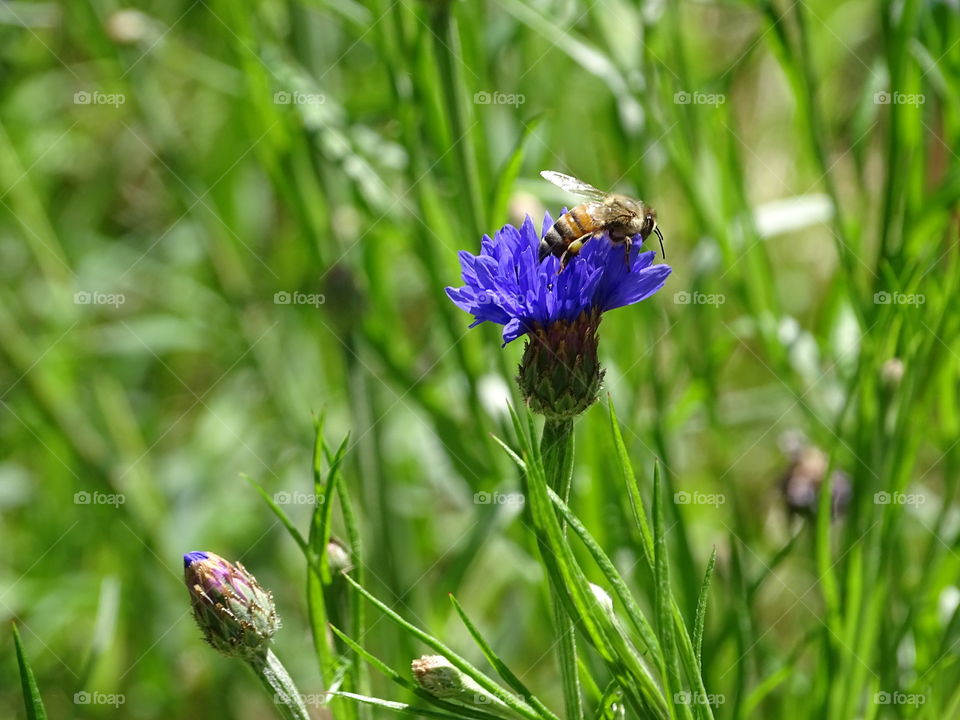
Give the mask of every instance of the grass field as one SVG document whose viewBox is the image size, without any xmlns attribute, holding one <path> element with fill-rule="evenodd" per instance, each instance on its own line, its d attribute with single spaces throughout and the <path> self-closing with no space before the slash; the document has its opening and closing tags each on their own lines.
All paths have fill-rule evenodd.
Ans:
<svg viewBox="0 0 960 720">
<path fill-rule="evenodd" d="M 0 616 L 16 626 L 49 718 L 274 718 L 283 711 L 240 663 L 203 645 L 183 582 L 182 554 L 203 549 L 243 563 L 273 595 L 283 625 L 272 642 L 314 718 L 365 720 L 432 709 L 435 718 L 818 718 L 960 718 L 960 517 L 956 510 L 960 448 L 960 311 L 960 11 L 953 0 L 724 2 L 355 0 L 150 2 L 127 8 L 111 1 L 0 2 Z M 481 236 L 579 202 L 538 175 L 555 169 L 655 206 L 671 271 L 663 290 L 641 303 L 606 313 L 598 335 L 605 378 L 599 402 L 573 421 L 575 444 L 538 445 L 543 421 L 526 413 L 515 379 L 524 341 L 501 346 L 501 327 L 472 321 L 443 291 L 461 284 L 457 251 L 480 252 Z M 416 657 L 457 653 L 505 690 L 436 708 L 409 671 Z M 12 632 L 0 634 L 0 717 L 44 717 L 25 710 Z M 347 547 L 350 574 L 383 608 L 328 566 L 330 533 Z M 547 488 L 562 489 L 563 462 L 573 463 L 568 512 Z M 401 703 L 391 708 L 327 693 L 331 690 Z M 398 674 L 394 683 L 358 647 Z"/>
</svg>

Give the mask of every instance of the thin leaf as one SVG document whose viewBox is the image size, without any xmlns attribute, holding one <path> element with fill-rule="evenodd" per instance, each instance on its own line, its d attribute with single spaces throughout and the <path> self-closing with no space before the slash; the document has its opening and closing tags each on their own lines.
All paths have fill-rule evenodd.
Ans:
<svg viewBox="0 0 960 720">
<path fill-rule="evenodd" d="M 511 407 L 511 414 L 527 463 L 527 471 L 524 475 L 531 513 L 537 530 L 543 563 L 555 587 L 567 589 L 562 596 L 565 606 L 572 619 L 582 627 L 610 671 L 624 689 L 626 700 L 640 716 L 666 717 L 667 713 L 667 701 L 637 654 L 627 643 L 599 603 L 585 575 L 577 564 L 561 529 L 560 522 L 547 493 L 547 482 L 539 452 L 530 442 L 532 435 L 523 431 L 521 420 Z"/>
<path fill-rule="evenodd" d="M 40 693 L 32 669 L 27 660 L 19 633 L 16 624 L 12 624 L 13 633 L 21 680 L 22 691 L 28 720 L 46 720 L 47 717 Z"/>
<path fill-rule="evenodd" d="M 402 617 L 364 588 L 348 575 L 342 575 L 351 586 L 365 597 L 388 617 L 405 630 L 445 657 L 456 667 L 476 681 L 479 685 L 517 712 L 530 720 L 540 720 L 539 716 L 527 705 L 518 701 L 515 696 L 492 681 L 484 674 L 441 641 L 403 619 Z"/>
<path fill-rule="evenodd" d="M 627 489 L 632 511 L 641 535 L 642 545 L 649 567 L 654 570 L 654 541 L 648 522 L 637 482 L 621 432 L 618 420 L 613 405 L 612 399 L 608 395 L 608 413 L 612 435 L 619 464 Z"/>
<path fill-rule="evenodd" d="M 350 699 L 397 712 L 401 714 L 408 715 L 414 717 L 423 717 L 440 718 L 446 720 L 462 720 L 461 716 L 419 707 L 415 707 L 405 703 L 384 700 L 368 696 L 347 692 L 335 692 L 330 695 Z M 486 716 L 490 718 L 495 718 L 495 716 Z"/>
<path fill-rule="evenodd" d="M 518 466 L 522 470 L 526 469 L 526 462 L 510 448 L 505 442 L 495 435 L 491 434 L 492 439 L 505 450 L 508 455 Z"/>
<path fill-rule="evenodd" d="M 489 216 L 489 224 L 494 227 L 507 213 L 509 200 L 513 192 L 513 187 L 521 169 L 527 145 L 545 115 L 541 114 L 522 124 L 523 130 L 514 148 L 496 176 L 496 181 Z"/>
<path fill-rule="evenodd" d="M 706 612 L 708 600 L 709 591 L 717 558 L 717 548 L 714 546 L 706 569 L 704 578 L 699 595 L 696 613 L 693 638 L 694 652 L 702 672 L 702 641 L 704 632 Z"/>
<path fill-rule="evenodd" d="M 610 559 L 582 523 L 556 493 L 550 491 L 551 499 L 573 531 L 579 537 L 610 584 L 615 594 L 627 611 L 628 617 L 639 635 L 646 649 L 653 657 L 658 667 L 662 665 L 662 652 L 654 630 L 633 597 L 625 581 Z"/>
<path fill-rule="evenodd" d="M 530 691 L 499 657 L 483 637 L 469 618 L 460 604 L 451 592 L 449 598 L 464 625 L 472 636 L 491 665 L 509 686 L 521 695 L 526 702 L 544 718 L 551 720 L 560 720 L 537 698 Z"/>
<path fill-rule="evenodd" d="M 658 629 L 663 655 L 662 677 L 665 683 L 668 699 L 681 690 L 679 679 L 679 663 L 673 624 L 669 566 L 666 542 L 666 532 L 664 522 L 663 487 L 658 463 L 654 468 L 654 486 L 653 507 L 655 602 Z M 678 702 L 669 704 L 671 716 L 676 718 Z M 690 714 L 689 705 L 679 704 L 681 710 L 686 716 Z"/>
<path fill-rule="evenodd" d="M 492 720 L 495 716 L 478 709 L 466 707 L 445 701 L 433 695 L 405 676 L 397 672 L 388 666 L 381 660 L 364 649 L 357 643 L 333 625 L 329 625 L 330 630 L 346 644 L 357 656 L 362 658 L 392 681 L 402 687 L 421 698 L 441 708 L 462 713 L 478 720 Z"/>
<path fill-rule="evenodd" d="M 272 511 L 282 523 L 294 541 L 306 555 L 309 555 L 309 545 L 286 514 L 266 491 L 255 481 L 247 475 L 241 475 L 250 485 L 254 487 L 264 500 Z"/>
</svg>

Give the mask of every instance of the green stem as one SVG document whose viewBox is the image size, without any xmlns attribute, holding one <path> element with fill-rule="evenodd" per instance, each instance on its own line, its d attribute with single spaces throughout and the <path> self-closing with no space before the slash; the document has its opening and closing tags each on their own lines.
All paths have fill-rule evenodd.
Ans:
<svg viewBox="0 0 960 720">
<path fill-rule="evenodd" d="M 310 716 L 304 703 L 302 697 L 285 668 L 272 650 L 268 650 L 265 656 L 259 659 L 250 661 L 250 665 L 258 677 L 274 703 L 280 710 L 282 716 L 288 720 L 310 720 Z"/>
<path fill-rule="evenodd" d="M 552 607 L 557 641 L 567 720 L 582 720 L 583 716 L 580 681 L 577 660 L 574 627 L 572 620 L 566 613 L 562 599 L 563 589 L 551 585 Z M 572 476 L 573 456 L 573 419 L 547 419 L 544 425 L 540 448 L 549 487 L 567 503 L 569 497 Z"/>
</svg>

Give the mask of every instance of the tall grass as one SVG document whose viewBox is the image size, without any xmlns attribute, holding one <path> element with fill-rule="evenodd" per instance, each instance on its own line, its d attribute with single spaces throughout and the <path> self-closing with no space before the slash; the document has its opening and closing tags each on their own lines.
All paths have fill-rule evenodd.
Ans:
<svg viewBox="0 0 960 720">
<path fill-rule="evenodd" d="M 141 4 L 137 16 L 101 0 L 6 4 L 0 11 L 0 399 L 2 414 L 0 612 L 15 621 L 51 717 L 270 717 L 275 710 L 232 665 L 201 648 L 180 582 L 180 554 L 205 547 L 242 562 L 275 594 L 285 624 L 275 643 L 304 694 L 341 691 L 402 704 L 425 703 L 406 669 L 435 642 L 473 668 L 496 657 L 507 698 L 539 718 L 566 713 L 549 587 L 564 581 L 575 632 L 586 717 L 653 714 L 655 686 L 677 717 L 706 708 L 674 703 L 674 692 L 694 692 L 694 655 L 716 718 L 956 717 L 958 710 L 958 528 L 955 514 L 958 419 L 957 207 L 960 187 L 960 17 L 948 2 L 653 3 L 498 0 L 491 2 L 180 2 Z M 497 328 L 466 329 L 467 318 L 442 295 L 458 279 L 457 250 L 477 250 L 481 233 L 571 201 L 537 179 L 545 168 L 641 196 L 658 210 L 672 272 L 666 290 L 644 305 L 609 313 L 600 331 L 607 389 L 620 422 L 596 406 L 576 423 L 571 489 L 565 503 L 536 481 L 536 433 L 507 415 L 520 348 L 500 348 Z M 829 492 L 820 492 L 820 512 L 801 519 L 785 512 L 778 488 L 788 465 L 778 442 L 798 430 L 852 481 L 846 515 L 830 521 Z M 630 656 L 582 583 L 604 587 L 632 644 L 644 617 L 663 653 L 650 687 Z M 23 716 L 13 642 L 0 665 L 0 713 Z M 329 571 L 325 552 L 331 534 L 351 549 L 352 581 Z M 337 718 L 377 718 L 388 710 L 338 697 L 330 705 Z M 123 708 L 75 702 L 80 692 L 124 695 Z M 525 507 L 481 501 L 523 492 Z M 324 505 L 293 502 L 298 493 L 326 498 Z M 545 542 L 562 554 L 554 565 L 540 552 Z M 279 503 L 272 514 L 252 485 Z M 700 592 L 716 551 L 708 597 Z M 323 415 L 319 443 L 310 419 Z"/>
</svg>

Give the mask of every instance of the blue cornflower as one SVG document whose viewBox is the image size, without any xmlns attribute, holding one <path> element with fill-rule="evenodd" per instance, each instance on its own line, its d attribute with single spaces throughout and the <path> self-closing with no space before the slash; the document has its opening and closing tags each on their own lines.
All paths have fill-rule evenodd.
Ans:
<svg viewBox="0 0 960 720">
<path fill-rule="evenodd" d="M 558 321 L 573 321 L 589 310 L 602 312 L 642 301 L 662 288 L 671 268 L 666 265 L 651 265 L 656 252 L 639 252 L 640 238 L 635 236 L 630 255 L 628 272 L 623 246 L 612 244 L 606 236 L 589 241 L 559 275 L 559 259 L 551 254 L 542 261 L 538 260 L 541 235 L 537 234 L 529 215 L 520 229 L 507 224 L 492 238 L 483 236 L 479 257 L 463 250 L 459 254 L 465 287 L 445 289 L 454 304 L 475 316 L 472 327 L 486 320 L 503 325 L 503 340 L 506 344 L 538 328 L 544 328 Z M 554 223 L 548 212 L 544 218 L 543 235 Z"/>
<path fill-rule="evenodd" d="M 517 379 L 524 397 L 531 409 L 549 417 L 574 417 L 595 401 L 603 373 L 597 358 L 597 329 L 603 312 L 642 301 L 661 289 L 672 269 L 666 265 L 652 265 L 655 251 L 640 252 L 640 236 L 635 236 L 627 259 L 623 245 L 612 243 L 606 235 L 589 241 L 558 275 L 559 259 L 551 254 L 539 261 L 540 239 L 554 223 L 548 212 L 544 217 L 543 232 L 538 235 L 529 216 L 519 229 L 507 224 L 492 238 L 484 235 L 479 256 L 463 251 L 459 254 L 465 286 L 445 289 L 454 304 L 475 316 L 471 327 L 486 321 L 503 325 L 503 345 L 527 334 L 528 341 Z"/>
</svg>

